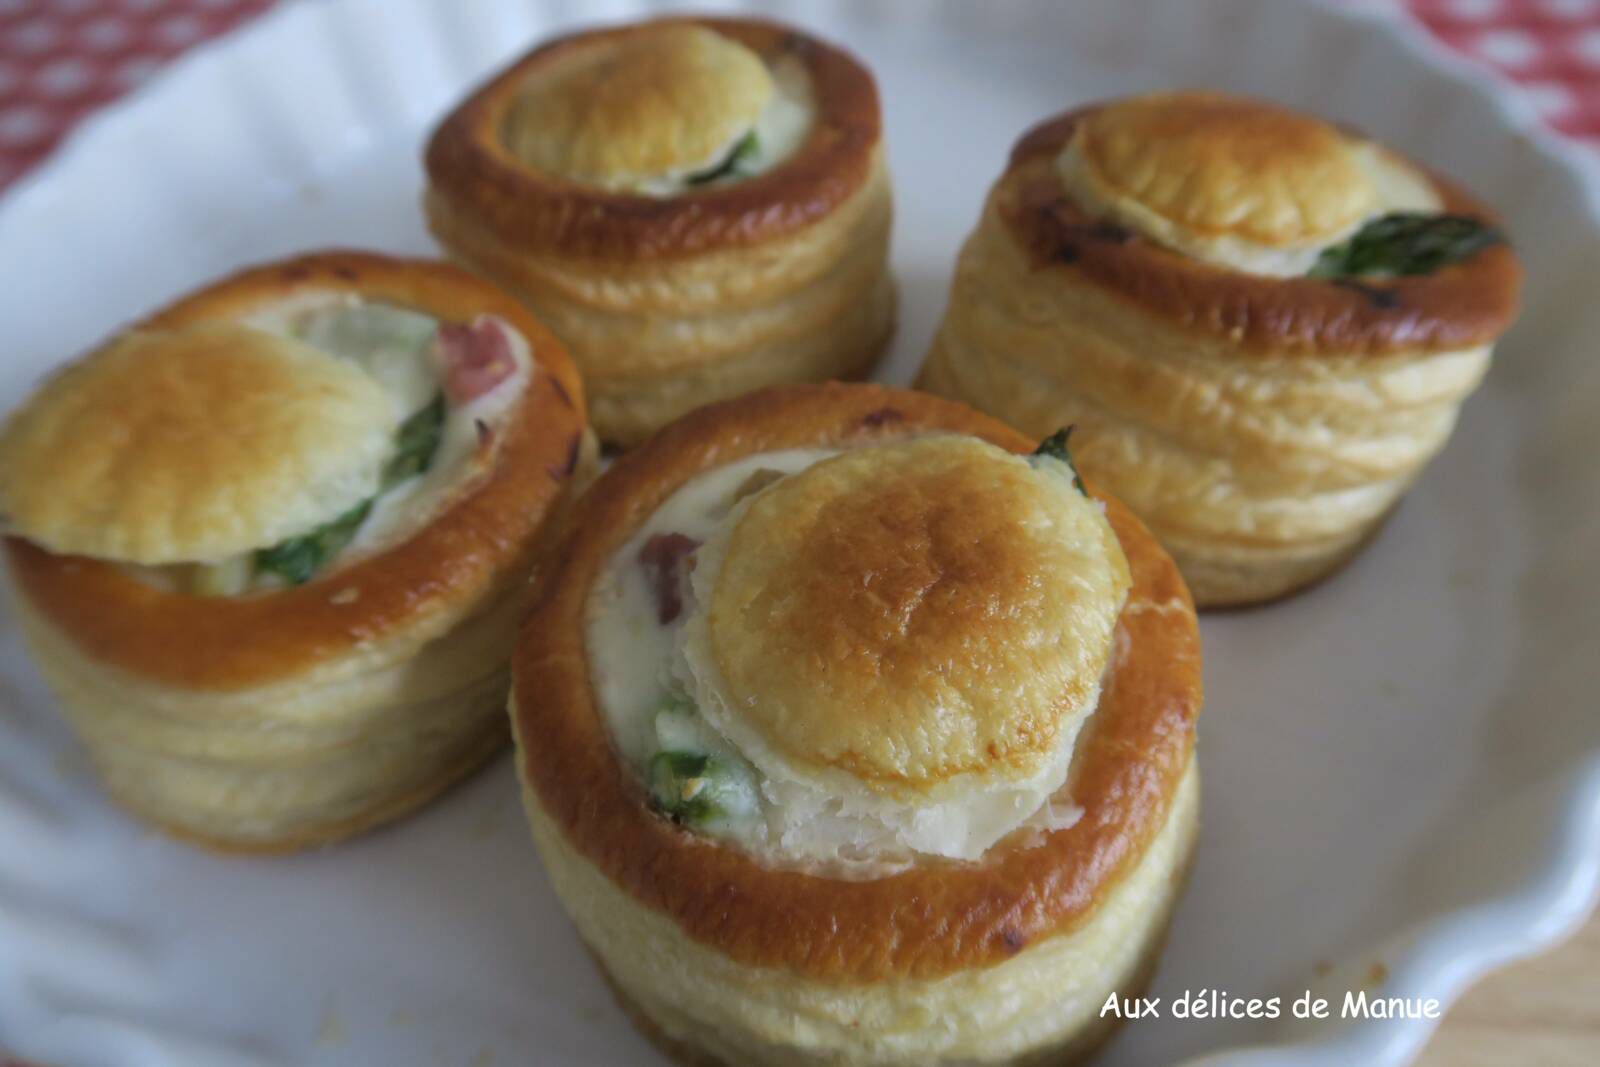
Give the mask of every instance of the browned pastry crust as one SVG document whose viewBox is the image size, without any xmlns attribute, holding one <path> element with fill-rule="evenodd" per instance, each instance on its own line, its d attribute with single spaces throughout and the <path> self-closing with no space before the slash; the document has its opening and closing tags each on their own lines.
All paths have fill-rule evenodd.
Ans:
<svg viewBox="0 0 1600 1067">
<path fill-rule="evenodd" d="M 697 17 L 666 19 L 571 34 L 538 47 L 476 91 L 435 131 L 424 159 L 430 182 L 429 208 L 437 227 L 443 202 L 495 233 L 498 239 L 523 251 L 571 256 L 644 260 L 685 256 L 709 250 L 752 245 L 795 232 L 831 213 L 861 187 L 870 173 L 881 130 L 877 88 L 867 71 L 841 50 L 782 25 L 760 19 Z M 655 199 L 584 186 L 533 170 L 509 152 L 500 135 L 507 112 L 528 76 L 585 44 L 667 23 L 688 21 L 712 28 L 769 59 L 786 54 L 802 62 L 812 82 L 818 112 L 811 133 L 795 154 L 770 171 L 736 183 L 712 186 L 679 197 Z"/>
<path fill-rule="evenodd" d="M 491 475 L 412 538 L 338 572 L 338 588 L 355 590 L 331 599 L 327 585 L 315 582 L 262 595 L 234 598 L 193 596 L 161 590 L 104 561 L 51 554 L 16 537 L 6 538 L 5 549 L 20 592 L 40 614 L 96 660 L 143 678 L 192 689 L 236 690 L 284 678 L 482 596 L 527 568 L 539 523 L 569 488 L 585 428 L 582 385 L 563 347 L 519 304 L 465 271 L 449 265 L 355 252 L 328 252 L 244 271 L 183 298 L 138 325 L 163 328 L 236 317 L 259 305 L 306 291 L 342 290 L 415 308 L 449 322 L 491 312 L 527 338 L 538 366 Z"/>
<path fill-rule="evenodd" d="M 1085 816 L 1031 848 L 1004 841 L 976 864 L 927 863 L 870 882 L 833 880 L 762 866 L 746 854 L 685 832 L 649 810 L 640 789 L 618 759 L 594 700 L 585 646 L 583 618 L 591 585 L 610 556 L 668 496 L 696 473 L 763 451 L 838 446 L 938 431 L 966 432 L 1018 453 L 1031 452 L 1034 443 L 986 415 L 930 396 L 876 385 L 831 385 L 773 388 L 703 409 L 695 418 L 678 421 L 617 463 L 575 507 L 572 521 L 542 568 L 513 663 L 513 709 L 518 733 L 522 776 L 570 846 L 632 898 L 668 917 L 689 936 L 744 965 L 775 967 L 806 978 L 861 983 L 897 978 L 925 979 L 1000 963 L 1037 940 L 1070 931 L 1088 916 L 1161 827 L 1190 757 L 1201 698 L 1200 652 L 1192 601 L 1173 563 L 1125 507 L 1106 499 L 1107 513 L 1130 564 L 1134 586 L 1119 623 L 1119 646 L 1128 649 L 1105 683 L 1098 710 L 1077 742 L 1069 786 Z"/>
<path fill-rule="evenodd" d="M 1429 274 L 1368 283 L 1265 276 L 1220 268 L 1166 249 L 1127 230 L 1090 217 L 1064 193 L 1053 163 L 1090 107 L 1068 111 L 1033 127 L 1016 145 L 996 190 L 1000 212 L 1038 269 L 1069 271 L 1179 328 L 1234 343 L 1240 351 L 1313 356 L 1319 353 L 1382 355 L 1397 351 L 1465 348 L 1492 342 L 1509 326 L 1517 311 L 1522 269 L 1509 245 L 1494 246 L 1455 266 Z M 1496 222 L 1495 213 L 1460 187 L 1428 171 L 1445 210 Z"/>
</svg>

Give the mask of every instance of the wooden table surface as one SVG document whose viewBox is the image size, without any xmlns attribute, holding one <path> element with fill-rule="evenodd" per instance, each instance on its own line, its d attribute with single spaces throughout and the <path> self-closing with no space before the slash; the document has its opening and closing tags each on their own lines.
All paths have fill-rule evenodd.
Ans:
<svg viewBox="0 0 1600 1067">
<path fill-rule="evenodd" d="M 1600 917 L 1598 913 L 1574 938 L 1552 952 L 1489 976 L 1453 1007 L 1416 1067 L 1600 1067 Z"/>
</svg>

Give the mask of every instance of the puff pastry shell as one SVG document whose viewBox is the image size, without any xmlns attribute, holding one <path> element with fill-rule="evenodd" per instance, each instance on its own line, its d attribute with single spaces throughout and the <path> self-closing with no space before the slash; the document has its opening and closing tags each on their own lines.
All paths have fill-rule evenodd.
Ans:
<svg viewBox="0 0 1600 1067">
<path fill-rule="evenodd" d="M 30 482 L 49 467 L 34 451 L 48 422 L 58 436 L 71 417 L 79 433 L 110 383 L 121 382 L 123 409 L 106 408 L 115 430 L 156 417 L 165 402 L 195 423 L 194 447 L 221 447 L 208 459 L 165 446 L 137 450 L 142 464 L 122 493 L 123 513 L 106 518 L 101 537 L 73 501 L 37 503 L 62 535 L 45 544 L 10 535 L 3 545 L 19 620 L 28 644 L 110 794 L 127 809 L 173 834 L 224 851 L 283 851 L 328 843 L 405 814 L 483 762 L 505 744 L 506 666 L 525 581 L 546 518 L 566 507 L 595 452 L 583 415 L 581 385 L 562 347 L 521 305 L 464 271 L 442 264 L 343 252 L 314 255 L 245 271 L 187 296 L 136 325 L 132 334 L 61 373 L 45 390 L 40 416 L 9 439 L 2 468 L 29 493 L 49 493 Z M 229 430 L 311 459 L 337 434 L 368 434 L 361 390 L 318 355 L 253 334 L 238 368 L 290 375 L 280 391 L 253 389 L 212 366 L 179 383 L 146 378 L 120 361 L 195 368 L 182 359 L 129 350 L 166 331 L 209 339 L 197 350 L 217 356 L 216 340 L 243 333 L 234 324 L 266 308 L 332 292 L 414 308 L 447 323 L 497 315 L 525 340 L 535 366 L 497 435 L 484 474 L 450 498 L 412 535 L 300 585 L 233 597 L 202 597 L 169 590 L 131 574 L 123 564 L 184 541 L 209 546 L 239 526 L 261 535 L 277 458 L 221 443 Z M 184 510 L 183 479 L 237 483 L 234 513 L 215 501 Z M 250 428 L 205 426 L 194 404 L 246 417 Z M 250 402 L 302 395 L 307 410 L 245 413 Z M 65 472 L 92 470 L 92 450 L 58 459 Z M 338 422 L 315 431 L 300 424 L 313 415 Z M 281 494 L 286 510 L 303 505 L 303 491 Z M 71 550 L 106 552 L 112 559 L 65 553 Z M 91 484 L 87 474 L 62 485 Z"/>
<path fill-rule="evenodd" d="M 960 433 L 1024 454 L 1034 443 L 986 416 L 926 395 L 866 384 L 771 388 L 682 419 L 613 466 L 582 501 L 536 583 L 535 602 L 514 658 L 511 708 L 527 809 L 536 843 L 558 894 L 620 996 L 647 1033 L 685 1062 L 736 1064 L 897 1064 L 1059 1062 L 1084 1053 L 1106 1035 L 1097 1011 L 1109 990 L 1133 991 L 1147 975 L 1184 873 L 1196 826 L 1198 789 L 1192 751 L 1201 696 L 1199 646 L 1192 604 L 1177 568 L 1129 511 L 1101 496 L 1132 586 L 1115 621 L 1114 650 L 1099 703 L 1079 733 L 1065 790 L 1085 812 L 1071 827 L 1008 836 L 973 863 L 928 859 L 878 878 L 836 878 L 763 862 L 744 850 L 683 830 L 648 807 L 636 775 L 622 763 L 597 706 L 583 623 L 591 586 L 610 558 L 663 501 L 696 475 L 744 457 L 794 448 L 844 449 Z M 982 640 L 982 620 L 1025 591 L 1005 585 L 1006 563 L 993 570 L 950 547 L 916 559 L 945 558 L 948 584 L 912 598 L 951 629 L 918 663 L 920 642 L 900 644 L 894 678 L 914 681 L 942 655 L 940 641 Z M 836 639 L 862 625 L 901 626 L 909 587 L 888 576 L 885 586 L 844 593 L 834 621 L 816 620 L 794 633 L 795 655 L 848 666 L 851 652 Z M 1035 682 L 1014 660 L 997 670 L 994 686 Z M 939 753 L 964 752 L 955 736 L 934 730 Z M 1002 590 L 991 603 L 976 595 L 989 575 Z M 825 580 L 821 571 L 797 565 L 795 581 Z M 975 593 L 936 606 L 946 586 Z M 1006 758 L 993 752 L 975 758 L 994 771 Z M 846 670 L 866 701 L 871 687 Z M 844 735 L 828 727 L 822 747 Z M 865 556 L 889 563 L 863 542 Z"/>
<path fill-rule="evenodd" d="M 886 267 L 891 205 L 876 87 L 869 73 L 844 52 L 782 25 L 753 19 L 673 18 L 575 34 L 540 46 L 471 95 L 436 131 L 426 151 L 428 188 L 423 202 L 431 231 L 451 256 L 491 277 L 528 304 L 566 342 L 585 379 L 593 424 L 603 441 L 627 447 L 690 408 L 768 384 L 863 376 L 877 360 L 893 329 L 896 295 Z M 773 92 L 773 73 L 786 70 L 804 82 L 812 111 L 809 128 L 793 153 L 753 176 L 652 196 L 632 187 L 641 176 L 703 164 L 706 151 L 749 123 Z"/>
<path fill-rule="evenodd" d="M 1133 507 L 1177 560 L 1202 608 L 1266 601 L 1312 583 L 1355 553 L 1450 435 L 1461 403 L 1486 373 L 1491 346 L 1515 316 L 1520 273 L 1513 251 L 1501 244 L 1431 274 L 1374 281 L 1285 276 L 1275 267 L 1341 238 L 1385 204 L 1434 208 L 1494 220 L 1486 208 L 1456 186 L 1353 134 L 1258 103 L 1202 94 L 1159 95 L 1063 114 L 1021 138 L 959 257 L 946 315 L 919 377 L 920 387 L 973 404 L 1034 435 L 1075 423 L 1074 454 L 1084 472 Z"/>
</svg>

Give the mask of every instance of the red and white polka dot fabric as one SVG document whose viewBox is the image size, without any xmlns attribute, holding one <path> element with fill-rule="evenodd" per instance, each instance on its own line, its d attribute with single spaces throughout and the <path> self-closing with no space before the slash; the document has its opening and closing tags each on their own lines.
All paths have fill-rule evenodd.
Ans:
<svg viewBox="0 0 1600 1067">
<path fill-rule="evenodd" d="M 70 127 L 89 112 L 129 90 L 174 56 L 251 18 L 277 0 L 0 0 L 0 188 L 9 183 L 48 153 Z M 1600 0 L 1397 0 L 1442 41 L 1478 59 L 1520 85 L 1555 129 L 1600 146 Z"/>
<path fill-rule="evenodd" d="M 1445 43 L 1481 61 L 1519 85 L 1554 129 L 1600 147 L 1600 0 L 1406 0 L 1411 13 Z"/>
<path fill-rule="evenodd" d="M 125 93 L 170 59 L 198 43 L 230 29 L 271 6 L 276 0 L 0 0 L 0 186 L 7 184 L 48 153 L 70 127 L 89 112 Z"/>
</svg>

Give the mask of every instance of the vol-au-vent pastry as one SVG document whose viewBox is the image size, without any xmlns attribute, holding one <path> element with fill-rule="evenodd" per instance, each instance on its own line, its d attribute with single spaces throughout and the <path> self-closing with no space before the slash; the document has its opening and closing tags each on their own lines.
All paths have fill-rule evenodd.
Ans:
<svg viewBox="0 0 1600 1067">
<path fill-rule="evenodd" d="M 167 832 L 222 850 L 279 851 L 328 843 L 408 813 L 504 747 L 508 658 L 533 556 L 550 518 L 565 510 L 597 458 L 576 371 L 559 343 L 518 303 L 459 267 L 337 251 L 254 268 L 201 289 L 116 335 L 48 380 L 0 428 L 0 507 L 13 600 L 28 645 L 111 797 Z"/>
<path fill-rule="evenodd" d="M 1192 848 L 1199 813 L 1193 737 L 1201 700 L 1199 643 L 1192 602 L 1174 563 L 1127 508 L 1077 479 L 1063 431 L 1038 443 L 969 408 L 916 392 L 840 384 L 772 388 L 700 410 L 620 459 L 584 497 L 541 571 L 513 661 L 512 719 L 532 836 L 559 897 L 626 1008 L 645 1033 L 682 1061 L 740 1066 L 1068 1062 L 1107 1035 L 1098 1010 L 1111 992 L 1136 993 L 1149 975 Z"/>
<path fill-rule="evenodd" d="M 696 406 L 768 385 L 865 376 L 887 344 L 894 325 L 895 291 L 886 266 L 891 204 L 876 86 L 868 71 L 843 51 L 791 28 L 753 18 L 667 18 L 578 33 L 541 45 L 476 91 L 438 127 L 427 149 L 425 208 L 430 228 L 448 254 L 492 278 L 526 302 L 569 347 L 585 379 L 592 421 L 603 441 L 626 447 Z"/>
<path fill-rule="evenodd" d="M 1448 438 L 1462 402 L 1485 375 L 1492 345 L 1516 316 L 1521 269 L 1487 208 L 1456 185 L 1359 134 L 1267 103 L 1201 91 L 1137 96 L 1073 111 L 1045 122 L 1020 139 L 959 256 L 948 308 L 918 382 L 925 389 L 970 403 L 1033 435 L 1075 423 L 1075 452 L 1084 474 L 1133 507 L 1176 559 L 1201 607 L 1256 603 L 1307 585 L 1352 557 Z"/>
</svg>

